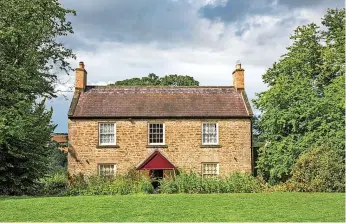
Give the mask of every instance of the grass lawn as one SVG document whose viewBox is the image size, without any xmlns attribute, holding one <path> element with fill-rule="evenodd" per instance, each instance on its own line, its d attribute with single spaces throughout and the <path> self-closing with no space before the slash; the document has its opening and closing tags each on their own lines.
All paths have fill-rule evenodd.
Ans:
<svg viewBox="0 0 346 223">
<path fill-rule="evenodd" d="M 297 221 L 341 222 L 345 222 L 345 195 L 342 193 L 260 193 L 256 194 L 199 194 L 193 195 L 187 194 L 165 195 L 142 195 L 110 196 L 87 196 L 65 197 L 0 197 L 0 221 L 39 221 L 43 222 L 52 221 L 81 221 L 85 222 L 96 221 L 213 221 L 254 221 L 258 222 L 269 221 L 278 221 L 283 222 L 288 221 L 299 222 Z"/>
</svg>

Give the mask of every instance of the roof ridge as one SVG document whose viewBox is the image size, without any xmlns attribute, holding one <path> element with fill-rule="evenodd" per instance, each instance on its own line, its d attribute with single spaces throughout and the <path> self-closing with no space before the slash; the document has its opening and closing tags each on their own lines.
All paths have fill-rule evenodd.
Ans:
<svg viewBox="0 0 346 223">
<path fill-rule="evenodd" d="M 142 85 L 134 86 L 126 86 L 108 85 L 88 85 L 85 87 L 98 88 L 234 88 L 234 86 L 140 86 Z"/>
</svg>

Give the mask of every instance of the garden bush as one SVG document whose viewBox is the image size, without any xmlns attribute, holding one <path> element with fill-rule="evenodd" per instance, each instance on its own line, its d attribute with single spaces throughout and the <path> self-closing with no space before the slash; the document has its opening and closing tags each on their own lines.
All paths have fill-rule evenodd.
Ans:
<svg viewBox="0 0 346 223">
<path fill-rule="evenodd" d="M 174 178 L 176 179 L 164 179 L 160 181 L 160 186 L 159 188 L 160 192 L 169 194 L 176 193 L 191 193 L 189 194 L 198 193 L 247 193 L 260 192 L 264 190 L 266 186 L 266 183 L 258 178 L 256 178 L 249 174 L 234 173 L 227 177 L 222 178 L 216 177 L 203 178 L 199 175 L 194 172 L 187 173 L 182 172 Z"/>
<path fill-rule="evenodd" d="M 263 192 L 291 192 L 296 191 L 296 189 L 295 185 L 290 182 L 281 182 L 281 183 L 274 185 L 270 185 L 269 187 L 269 185 L 263 189 Z"/>
<path fill-rule="evenodd" d="M 265 185 L 265 182 L 259 178 L 256 178 L 249 174 L 234 173 L 224 179 L 222 184 L 222 188 L 221 189 L 222 193 L 247 193 L 260 192 L 264 189 Z"/>
<path fill-rule="evenodd" d="M 43 178 L 41 182 L 43 187 L 43 194 L 48 195 L 64 195 L 68 186 L 68 179 L 66 173 L 63 171 L 62 171 L 54 174 L 45 178 Z"/>
<path fill-rule="evenodd" d="M 294 189 L 298 191 L 311 192 L 345 192 L 345 163 L 344 152 L 339 152 L 328 146 L 321 146 L 323 147 L 316 148 L 304 154 L 299 157 L 293 170 L 292 177 L 289 182 L 294 185 Z"/>
<path fill-rule="evenodd" d="M 274 185 L 269 185 L 261 177 L 255 177 L 250 174 L 244 173 L 234 173 L 224 177 L 212 177 L 204 178 L 196 172 L 186 172 L 182 171 L 174 177 L 168 177 L 159 181 L 160 185 L 157 191 L 155 191 L 149 178 L 132 171 L 124 175 L 119 175 L 115 177 L 85 176 L 81 174 L 72 176 L 67 181 L 67 175 L 62 172 L 57 173 L 42 180 L 44 194 L 49 195 L 68 195 L 72 196 L 77 195 L 122 195 L 143 193 L 144 194 L 150 194 L 158 192 L 168 194 L 182 193 L 195 194 L 220 193 L 246 193 L 273 192 L 308 191 L 306 192 L 323 191 L 329 192 L 331 191 L 342 192 L 344 189 L 344 165 L 342 155 L 341 157 L 333 151 L 319 148 L 305 154 L 299 158 L 293 173 L 293 177 L 289 181 Z"/>
<path fill-rule="evenodd" d="M 82 175 L 78 175 L 70 177 L 70 185 L 66 191 L 66 195 L 114 195 L 116 194 L 123 195 L 141 193 L 151 194 L 155 191 L 149 180 L 143 177 L 139 177 L 137 178 L 132 175 L 134 177 L 129 177 L 128 175 L 122 176 L 120 175 L 116 177 L 84 176 Z"/>
</svg>

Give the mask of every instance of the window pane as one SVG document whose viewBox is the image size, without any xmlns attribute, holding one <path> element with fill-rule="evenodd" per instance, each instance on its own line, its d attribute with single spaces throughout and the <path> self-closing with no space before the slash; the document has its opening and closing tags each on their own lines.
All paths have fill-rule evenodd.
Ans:
<svg viewBox="0 0 346 223">
<path fill-rule="evenodd" d="M 113 123 L 100 123 L 99 128 L 100 128 L 100 132 L 99 136 L 100 140 L 100 144 L 105 144 L 103 145 L 110 144 L 115 144 L 115 124 Z"/>
<path fill-rule="evenodd" d="M 114 142 L 114 134 L 110 134 L 109 137 L 110 135 L 110 143 L 113 144 L 114 144 L 115 140 Z"/>
<path fill-rule="evenodd" d="M 115 127 L 114 123 L 101 123 L 100 126 L 100 133 L 114 133 Z"/>
<path fill-rule="evenodd" d="M 104 125 L 102 124 L 100 124 L 100 133 L 104 133 Z"/>
<path fill-rule="evenodd" d="M 149 126 L 149 143 L 162 143 L 164 142 L 163 137 L 164 139 L 163 124 L 154 123 L 150 123 Z"/>
<path fill-rule="evenodd" d="M 116 168 L 115 164 L 99 164 L 99 175 L 104 176 L 114 176 L 116 173 Z"/>
<path fill-rule="evenodd" d="M 100 142 L 101 144 L 105 143 L 105 135 L 101 134 L 100 137 Z"/>
<path fill-rule="evenodd" d="M 202 132 L 202 142 L 205 144 L 216 144 L 217 142 L 217 124 L 215 123 L 203 123 Z"/>
<path fill-rule="evenodd" d="M 218 163 L 203 163 L 202 166 L 202 175 L 205 176 L 217 176 L 218 174 Z"/>
</svg>

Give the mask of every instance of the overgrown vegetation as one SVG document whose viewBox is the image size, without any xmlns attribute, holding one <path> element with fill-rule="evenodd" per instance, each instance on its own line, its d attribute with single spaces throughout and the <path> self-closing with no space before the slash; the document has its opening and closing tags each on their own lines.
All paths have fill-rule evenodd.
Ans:
<svg viewBox="0 0 346 223">
<path fill-rule="evenodd" d="M 180 193 L 186 193 L 190 194 L 201 193 L 253 193 L 265 191 L 268 189 L 266 183 L 259 178 L 255 178 L 249 174 L 234 173 L 227 177 L 221 178 L 214 177 L 210 178 L 203 178 L 199 175 L 193 172 L 188 174 L 183 172 L 175 177 L 160 179 L 160 185 L 157 191 L 155 191 L 151 181 L 148 177 L 144 177 L 137 174 L 131 176 L 127 175 L 114 177 L 87 176 L 81 175 L 83 174 L 68 177 L 66 173 L 58 172 L 51 176 L 43 179 L 42 182 L 44 187 L 43 194 L 50 195 L 57 195 L 61 196 L 68 195 L 113 195 L 117 194 L 122 195 L 144 193 L 144 194 L 161 193 L 171 194 Z"/>
<path fill-rule="evenodd" d="M 160 186 L 159 188 L 160 192 L 169 194 L 178 193 L 230 193 L 247 193 L 260 192 L 264 190 L 265 186 L 264 182 L 259 179 L 254 177 L 249 174 L 245 174 L 235 173 L 229 176 L 221 178 L 214 177 L 208 178 L 203 178 L 199 175 L 193 172 L 189 173 L 189 174 L 182 172 L 174 178 L 170 178 L 166 179 L 160 181 Z"/>
<path fill-rule="evenodd" d="M 113 195 L 117 194 L 122 195 L 142 193 L 150 194 L 153 193 L 154 189 L 152 186 L 150 181 L 146 178 L 134 179 L 124 176 L 119 176 L 115 178 L 109 177 L 101 177 L 97 176 L 85 177 L 83 175 L 79 175 L 71 178 L 71 184 L 65 194 L 68 195 Z"/>
<path fill-rule="evenodd" d="M 225 193 L 252 193 L 276 191 L 296 191 L 295 185 L 286 183 L 279 186 L 269 186 L 263 179 L 254 177 L 249 174 L 234 173 L 226 177 L 216 178 L 218 177 L 207 178 L 203 178 L 199 175 L 193 172 L 188 174 L 183 172 L 175 177 L 160 179 L 160 186 L 155 191 L 150 178 L 137 175 L 132 178 L 127 175 L 114 177 L 86 176 L 82 175 L 70 176 L 63 172 L 58 172 L 53 175 L 42 179 L 42 189 L 37 191 L 37 195 L 73 196 L 78 195 L 107 195 L 148 194 L 158 193 L 171 194 L 181 193 L 194 194 Z"/>
<path fill-rule="evenodd" d="M 316 184 L 318 178 L 324 176 L 327 167 L 322 160 L 314 160 L 308 161 L 308 156 L 313 155 L 316 151 L 308 152 L 313 149 L 328 146 L 330 147 L 330 154 L 338 154 L 336 167 L 345 163 L 345 33 L 345 9 L 329 9 L 322 20 L 323 29 L 319 27 L 314 23 L 297 28 L 291 38 L 293 44 L 287 48 L 288 52 L 277 62 L 263 75 L 264 82 L 268 85 L 269 89 L 259 94 L 254 101 L 255 107 L 261 111 L 258 122 L 253 126 L 257 129 L 259 140 L 265 144 L 260 147 L 257 168 L 260 175 L 271 184 L 275 184 L 289 180 L 293 174 L 293 180 L 301 182 L 304 174 L 308 174 L 304 187 L 309 183 Z M 341 183 L 339 177 L 327 178 L 333 182 L 328 185 L 321 181 L 329 189 L 312 186 L 302 190 L 317 190 L 330 191 L 338 190 L 333 185 L 346 182 L 344 176 Z M 330 175 L 335 174 L 335 170 L 330 167 Z M 313 171 L 311 167 L 321 169 Z M 299 173 L 299 167 L 305 168 Z M 312 165 L 314 161 L 318 163 Z M 307 162 L 311 163 L 305 166 Z"/>
<path fill-rule="evenodd" d="M 250 193 L 273 192 L 291 192 L 295 191 L 299 192 L 303 191 L 308 192 L 343 192 L 345 188 L 342 182 L 344 175 L 344 167 L 340 161 L 340 157 L 331 150 L 317 149 L 303 155 L 294 170 L 293 177 L 289 181 L 271 186 L 260 177 L 255 177 L 250 174 L 244 173 L 234 173 L 224 177 L 218 177 L 202 178 L 202 176 L 194 172 L 187 173 L 181 172 L 175 176 L 169 177 L 159 180 L 160 186 L 155 190 L 152 184 L 152 180 L 147 177 L 149 176 L 139 174 L 138 172 L 130 171 L 126 174 L 115 177 L 86 176 L 82 174 L 72 176 L 68 176 L 66 172 L 61 171 L 42 179 L 41 190 L 37 189 L 36 195 L 72 196 L 81 195 L 117 195 L 140 194 L 151 194 L 155 193 L 170 194 L 176 194 L 180 193 L 193 194 L 228 193 Z"/>
</svg>

